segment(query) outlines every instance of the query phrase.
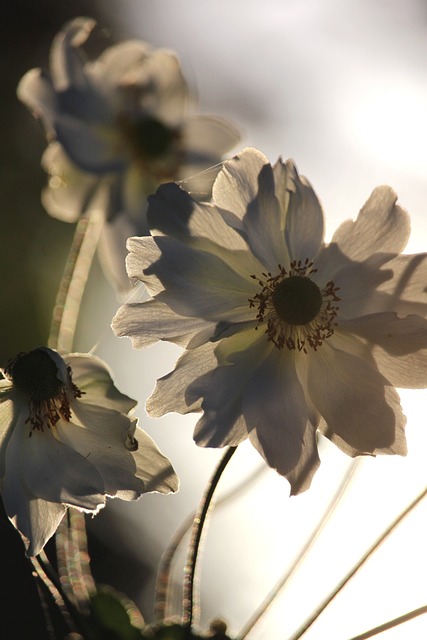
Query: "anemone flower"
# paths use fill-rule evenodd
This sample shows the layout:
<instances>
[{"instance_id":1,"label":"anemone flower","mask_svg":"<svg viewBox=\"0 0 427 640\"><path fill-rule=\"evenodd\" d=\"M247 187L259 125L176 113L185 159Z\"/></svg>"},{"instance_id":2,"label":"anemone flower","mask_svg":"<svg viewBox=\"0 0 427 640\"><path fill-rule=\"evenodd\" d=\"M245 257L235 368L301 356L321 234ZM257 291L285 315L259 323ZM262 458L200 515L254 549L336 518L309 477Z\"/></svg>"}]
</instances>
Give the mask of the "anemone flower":
<instances>
[{"instance_id":1,"label":"anemone flower","mask_svg":"<svg viewBox=\"0 0 427 640\"><path fill-rule=\"evenodd\" d=\"M53 41L50 57L50 74L38 68L30 70L22 79L18 87L18 96L42 123L50 143L41 162L50 176L48 185L43 194L43 202L49 214L65 221L74 222L85 212L97 209L103 212L107 221L100 243L100 257L106 274L118 289L130 288L125 269L126 239L131 235L147 233L146 212L146 198L161 182L186 178L197 174L220 161L225 153L237 143L239 135L235 127L223 119L197 113L177 57L168 50L151 48L148 44L137 40L125 41L109 47L95 60L90 60L81 49L95 25L94 19L76 18L66 25ZM204 173L189 181L188 188L209 196L215 172Z\"/></svg>"},{"instance_id":2,"label":"anemone flower","mask_svg":"<svg viewBox=\"0 0 427 640\"><path fill-rule=\"evenodd\" d=\"M406 454L405 419L395 387L427 387L427 255L400 255L410 235L409 215L396 204L397 196L387 185L374 190L355 221L347 221L338 228L329 244L324 242L324 218L318 198L306 179L299 176L293 162L279 159L274 166L256 149L248 149L225 163L214 184L211 203L198 203L175 184L162 185L149 201L148 220L152 237L128 239L128 275L143 282L152 298L146 302L122 305L112 323L117 336L130 336L136 349L164 339L186 348L173 371L159 380L146 408L153 417L170 412L203 412L193 433L197 444L206 447L235 446L248 438L269 465L289 480L293 494L306 490L319 463L317 433L323 434L349 455Z\"/></svg>"},{"instance_id":3,"label":"anemone flower","mask_svg":"<svg viewBox=\"0 0 427 640\"><path fill-rule=\"evenodd\" d=\"M155 491L166 493L178 490L178 480L170 463L147 434L137 426L137 420L129 414L137 403L118 391L104 362L94 356L75 353L62 357L54 350L42 347L17 355L4 370L4 379L0 380L0 491L8 517L25 538L28 556L37 555L57 528L68 506L95 514L106 504L106 497L117 497L127 501L136 499L146 492Z\"/></svg>"}]
</instances>

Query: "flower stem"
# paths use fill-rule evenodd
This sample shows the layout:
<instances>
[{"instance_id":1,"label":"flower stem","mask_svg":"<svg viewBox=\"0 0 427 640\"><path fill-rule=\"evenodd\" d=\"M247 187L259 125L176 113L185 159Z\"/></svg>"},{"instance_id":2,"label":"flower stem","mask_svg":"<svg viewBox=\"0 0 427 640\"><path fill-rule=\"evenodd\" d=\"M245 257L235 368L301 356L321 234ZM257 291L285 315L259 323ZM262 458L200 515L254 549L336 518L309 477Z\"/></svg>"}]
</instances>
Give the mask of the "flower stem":
<instances>
[{"instance_id":1,"label":"flower stem","mask_svg":"<svg viewBox=\"0 0 427 640\"><path fill-rule=\"evenodd\" d=\"M104 219L103 214L96 209L82 216L77 225L73 240L58 291L52 317L48 346L64 353L71 351L81 303L93 258L98 242Z\"/></svg>"},{"instance_id":2,"label":"flower stem","mask_svg":"<svg viewBox=\"0 0 427 640\"><path fill-rule=\"evenodd\" d=\"M352 462L327 507L320 521L313 531L290 568L284 573L259 607L253 614L238 635L236 640L244 640L249 634L255 625L265 613L306 557L335 511L345 494L356 472L360 466L360 459Z\"/></svg>"},{"instance_id":3,"label":"flower stem","mask_svg":"<svg viewBox=\"0 0 427 640\"><path fill-rule=\"evenodd\" d=\"M169 617L168 606L168 602L170 598L170 576L174 560L177 552L186 535L190 530L196 516L196 510L188 515L174 534L160 560L155 591L155 608L154 615L156 623L160 623ZM226 494L216 501L215 506L216 511L225 504L234 499L242 492L247 490L259 477L264 472L269 468L263 464L259 468Z\"/></svg>"},{"instance_id":4,"label":"flower stem","mask_svg":"<svg viewBox=\"0 0 427 640\"><path fill-rule=\"evenodd\" d=\"M305 622L296 633L289 638L289 640L299 640L312 625L326 608L351 579L367 561L380 547L384 542L398 526L409 513L413 511L418 504L427 496L427 486L389 526L366 552L341 581L337 585L333 590L323 601Z\"/></svg>"},{"instance_id":5,"label":"flower stem","mask_svg":"<svg viewBox=\"0 0 427 640\"><path fill-rule=\"evenodd\" d=\"M409 621L419 616L427 613L427 605L423 606L391 620L367 631L357 636L355 636L350 640L366 640L378 634L391 629L401 624Z\"/></svg>"},{"instance_id":6,"label":"flower stem","mask_svg":"<svg viewBox=\"0 0 427 640\"><path fill-rule=\"evenodd\" d=\"M206 519L211 506L214 493L222 474L231 458L238 447L229 447L221 459L208 483L201 501L195 518L194 518L191 538L185 572L183 590L183 624L192 627L195 612L197 605L195 594L195 577L197 560L200 547L201 539Z\"/></svg>"}]
</instances>

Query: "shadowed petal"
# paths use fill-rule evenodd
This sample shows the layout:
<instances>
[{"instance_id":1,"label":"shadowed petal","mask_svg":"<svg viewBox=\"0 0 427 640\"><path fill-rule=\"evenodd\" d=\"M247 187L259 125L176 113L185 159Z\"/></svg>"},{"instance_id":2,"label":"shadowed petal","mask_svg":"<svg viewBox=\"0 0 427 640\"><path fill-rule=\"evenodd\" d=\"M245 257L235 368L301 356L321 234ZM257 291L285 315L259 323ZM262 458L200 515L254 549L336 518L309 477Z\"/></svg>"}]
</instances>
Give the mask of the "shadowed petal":
<instances>
[{"instance_id":1,"label":"shadowed petal","mask_svg":"<svg viewBox=\"0 0 427 640\"><path fill-rule=\"evenodd\" d=\"M402 413L398 395L376 368L374 362L334 348L330 342L326 342L315 354L310 354L307 379L308 392L313 403L326 422L325 435L348 455L388 453L406 454L404 431L406 420Z\"/></svg>"},{"instance_id":2,"label":"shadowed petal","mask_svg":"<svg viewBox=\"0 0 427 640\"><path fill-rule=\"evenodd\" d=\"M316 426L310 423L303 389L297 377L292 356L284 357L275 349L256 371L246 387L243 396L243 411L251 442L271 467L287 478L291 485L291 494L297 494L307 489L320 462L317 451L316 438Z\"/></svg>"},{"instance_id":3,"label":"shadowed petal","mask_svg":"<svg viewBox=\"0 0 427 640\"><path fill-rule=\"evenodd\" d=\"M207 341L215 332L216 323L204 321L198 318L192 318L179 316L166 305L156 300L150 300L145 302L122 305L113 319L112 326L114 332L118 337L127 336L132 340L133 347L137 349L149 346L160 340L166 340L182 346L187 346L193 348Z\"/></svg>"}]
</instances>

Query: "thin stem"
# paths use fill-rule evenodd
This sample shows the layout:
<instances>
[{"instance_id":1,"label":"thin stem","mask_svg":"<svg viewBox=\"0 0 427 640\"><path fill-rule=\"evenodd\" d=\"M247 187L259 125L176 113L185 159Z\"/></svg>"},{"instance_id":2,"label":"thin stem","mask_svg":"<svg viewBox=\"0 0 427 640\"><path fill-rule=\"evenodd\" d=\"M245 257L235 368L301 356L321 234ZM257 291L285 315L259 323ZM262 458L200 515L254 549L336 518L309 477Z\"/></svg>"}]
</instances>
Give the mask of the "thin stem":
<instances>
[{"instance_id":1,"label":"thin stem","mask_svg":"<svg viewBox=\"0 0 427 640\"><path fill-rule=\"evenodd\" d=\"M312 625L336 596L367 561L379 548L409 513L413 511L418 504L427 496L427 486L392 523L387 528L347 574L337 585L333 590L323 601L315 611L311 615L295 634L290 637L289 640L299 640Z\"/></svg>"},{"instance_id":2,"label":"thin stem","mask_svg":"<svg viewBox=\"0 0 427 640\"><path fill-rule=\"evenodd\" d=\"M421 607L391 620L350 639L351 640L366 640L378 634L393 628L399 625L409 621L419 616L427 613L427 604Z\"/></svg>"},{"instance_id":3,"label":"thin stem","mask_svg":"<svg viewBox=\"0 0 427 640\"><path fill-rule=\"evenodd\" d=\"M229 447L226 451L216 468L207 486L199 506L196 517L194 518L192 532L187 561L185 569L183 592L183 624L187 625L191 628L196 607L195 588L195 577L197 560L205 521L211 506L214 493L222 474L231 458L238 447Z\"/></svg>"},{"instance_id":4,"label":"thin stem","mask_svg":"<svg viewBox=\"0 0 427 640\"><path fill-rule=\"evenodd\" d=\"M238 635L236 640L244 640L265 613L296 571L300 566L312 548L335 511L345 494L356 472L360 466L360 458L351 464L323 514L321 519L313 531L291 566L281 577L267 596L245 625Z\"/></svg>"},{"instance_id":5,"label":"thin stem","mask_svg":"<svg viewBox=\"0 0 427 640\"><path fill-rule=\"evenodd\" d=\"M73 602L69 599L62 586L45 553L41 552L38 557L33 557L30 559L34 569L38 576L50 593L56 605L59 609L66 623L71 631L83 631L82 620L80 615Z\"/></svg>"},{"instance_id":6,"label":"thin stem","mask_svg":"<svg viewBox=\"0 0 427 640\"><path fill-rule=\"evenodd\" d=\"M60 284L53 313L48 343L49 347L54 348L63 353L71 351L82 298L95 251L97 246L104 219L103 213L98 210L94 210L81 218L77 224L76 230Z\"/></svg>"},{"instance_id":7,"label":"thin stem","mask_svg":"<svg viewBox=\"0 0 427 640\"><path fill-rule=\"evenodd\" d=\"M155 592L155 608L154 613L155 621L159 623L168 618L168 606L170 587L170 578L174 560L177 552L186 535L190 530L196 516L196 511L192 511L185 519L181 525L174 534L160 560L157 577ZM269 468L263 463L259 468L242 482L216 501L215 507L216 511L230 501L238 496L242 491L247 490L252 483L257 480L261 473L265 472Z\"/></svg>"}]
</instances>

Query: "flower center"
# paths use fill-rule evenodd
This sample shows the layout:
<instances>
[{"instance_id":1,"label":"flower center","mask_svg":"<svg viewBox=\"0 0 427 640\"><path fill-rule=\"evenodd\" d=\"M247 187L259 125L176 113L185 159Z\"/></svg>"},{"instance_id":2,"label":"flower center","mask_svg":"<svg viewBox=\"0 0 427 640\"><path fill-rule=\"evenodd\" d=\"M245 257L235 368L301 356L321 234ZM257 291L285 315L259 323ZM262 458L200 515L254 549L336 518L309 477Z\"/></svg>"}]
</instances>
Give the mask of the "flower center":
<instances>
[{"instance_id":1,"label":"flower center","mask_svg":"<svg viewBox=\"0 0 427 640\"><path fill-rule=\"evenodd\" d=\"M82 396L82 392L72 383L71 368L65 365L68 377L69 387L58 378L58 366L49 354L48 350L38 348L29 352L18 354L7 366L4 371L5 375L12 380L14 387L20 391L28 397L29 416L26 422L30 422L33 430L37 429L42 431L45 426L49 428L57 423L62 418L70 422L71 414L69 394L74 398Z\"/></svg>"},{"instance_id":2,"label":"flower center","mask_svg":"<svg viewBox=\"0 0 427 640\"><path fill-rule=\"evenodd\" d=\"M297 349L307 354L307 345L315 351L322 344L324 340L333 334L339 307L334 303L340 300L337 294L338 288L331 280L321 289L311 278L317 271L310 260L303 261L292 261L289 271L278 264L278 274L274 276L270 273L263 273L261 278L255 275L250 276L257 281L261 289L249 302L251 308L257 308L256 318L258 322L256 329L265 322L268 339L279 349L286 347L290 350Z\"/></svg>"},{"instance_id":3,"label":"flower center","mask_svg":"<svg viewBox=\"0 0 427 640\"><path fill-rule=\"evenodd\" d=\"M56 397L64 386L63 382L59 380L57 375L58 371L55 363L44 350L35 349L27 353L19 354L9 366L7 370L9 372L15 386L26 395L36 401L44 401Z\"/></svg>"},{"instance_id":4,"label":"flower center","mask_svg":"<svg viewBox=\"0 0 427 640\"><path fill-rule=\"evenodd\" d=\"M150 158L158 158L166 154L170 149L177 136L177 132L165 125L155 118L144 118L134 123L131 127L131 133L133 137L133 143L143 156Z\"/></svg>"},{"instance_id":5,"label":"flower center","mask_svg":"<svg viewBox=\"0 0 427 640\"><path fill-rule=\"evenodd\" d=\"M313 281L306 277L297 275L293 275L286 278L277 284L272 294L272 302L279 317L285 322L294 325L304 325L315 319L321 308L323 300L321 292L319 288Z\"/></svg>"}]
</instances>

